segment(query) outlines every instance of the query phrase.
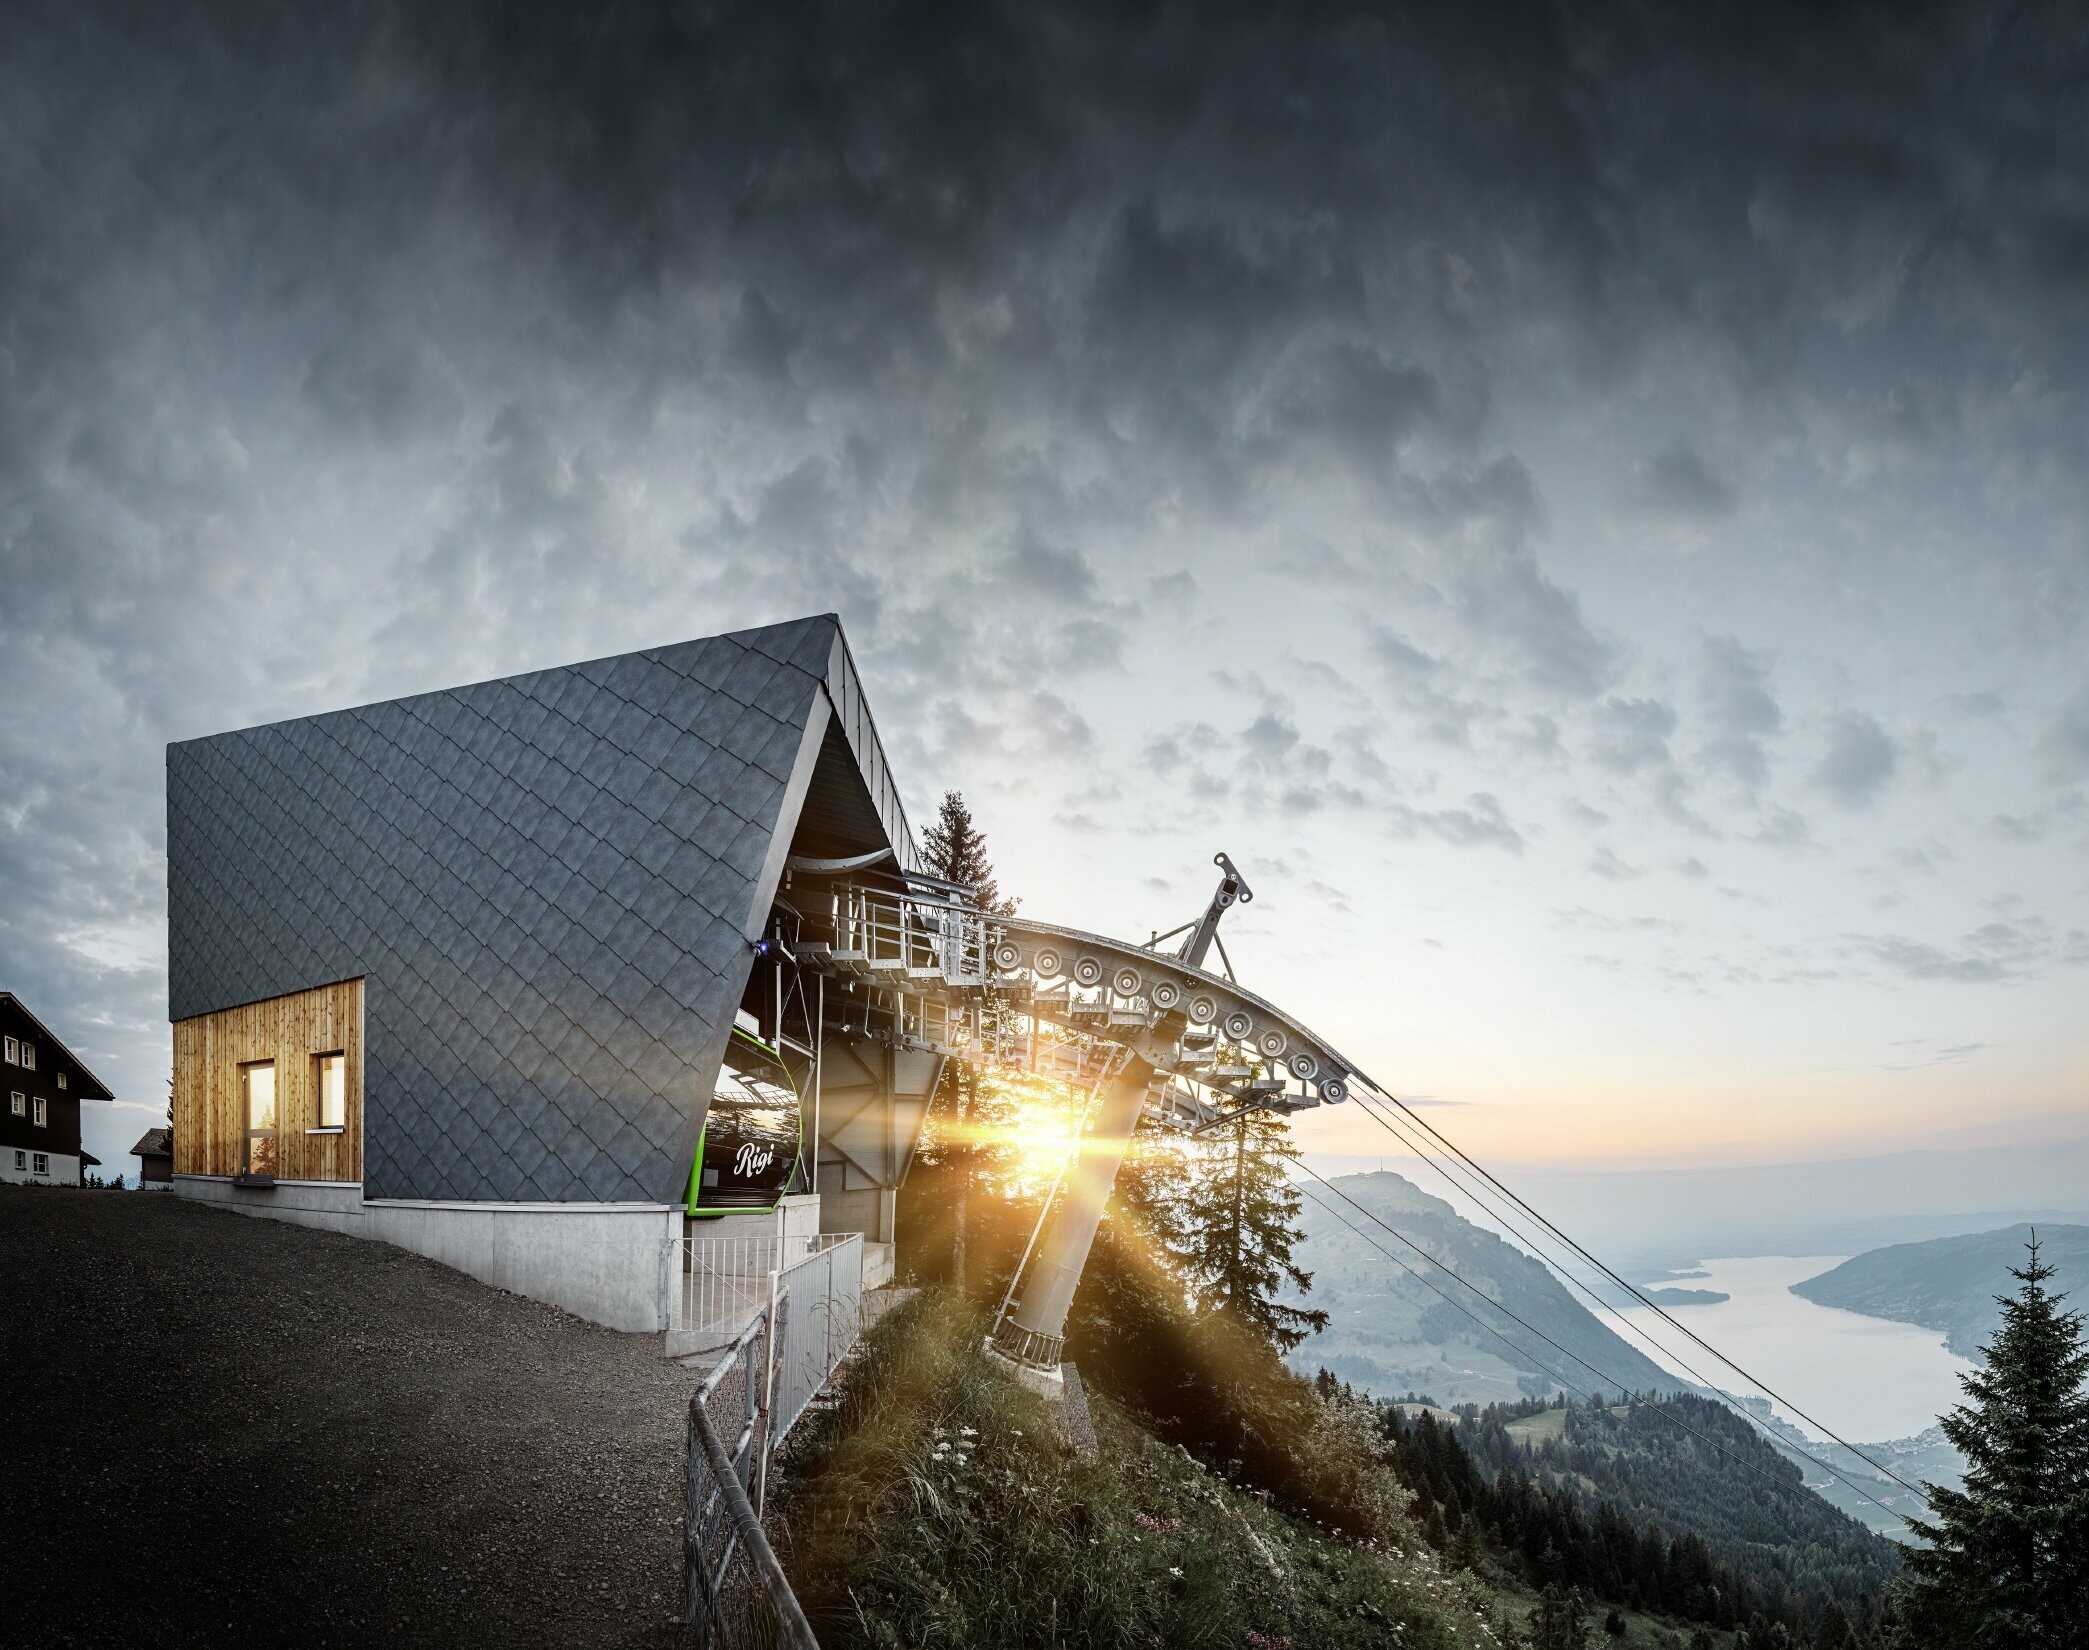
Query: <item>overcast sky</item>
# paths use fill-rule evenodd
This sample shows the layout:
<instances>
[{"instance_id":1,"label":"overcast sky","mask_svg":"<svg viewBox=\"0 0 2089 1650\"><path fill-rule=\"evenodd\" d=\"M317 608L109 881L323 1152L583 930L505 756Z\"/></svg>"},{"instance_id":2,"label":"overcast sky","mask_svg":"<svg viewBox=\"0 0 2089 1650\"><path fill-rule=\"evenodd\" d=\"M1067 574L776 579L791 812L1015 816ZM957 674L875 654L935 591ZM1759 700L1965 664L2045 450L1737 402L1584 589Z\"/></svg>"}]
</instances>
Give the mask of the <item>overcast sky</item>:
<instances>
[{"instance_id":1,"label":"overcast sky","mask_svg":"<svg viewBox=\"0 0 2089 1650\"><path fill-rule=\"evenodd\" d=\"M2025 1151L2089 1126L2089 45L2067 8L1954 6L1826 18L1771 8L1420 8L1406 19L1307 6L1096 17L1032 4L911 12L850 2L794 26L769 6L622 7L617 27L455 6L11 5L0 72L0 973L130 1106L89 1119L89 1148L113 1163L164 1104L166 741L833 608L842 614L916 822L960 786L1028 913L1140 936L1196 914L1226 848L1258 894L1226 927L1243 974L1476 1149L1503 1161L1758 1162L1980 1141ZM1315 1151L1372 1150L1354 1109L1304 1126Z\"/></svg>"}]
</instances>

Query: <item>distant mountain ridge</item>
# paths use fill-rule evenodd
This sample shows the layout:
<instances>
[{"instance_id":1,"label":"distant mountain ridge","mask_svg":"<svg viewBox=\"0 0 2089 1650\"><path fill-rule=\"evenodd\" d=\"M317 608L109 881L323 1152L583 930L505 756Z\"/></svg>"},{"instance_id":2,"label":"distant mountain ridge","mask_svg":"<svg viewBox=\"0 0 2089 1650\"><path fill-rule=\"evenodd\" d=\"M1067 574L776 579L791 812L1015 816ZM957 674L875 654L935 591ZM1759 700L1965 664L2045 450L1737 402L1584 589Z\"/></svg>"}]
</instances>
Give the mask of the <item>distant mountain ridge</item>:
<instances>
[{"instance_id":1,"label":"distant mountain ridge","mask_svg":"<svg viewBox=\"0 0 2089 1650\"><path fill-rule=\"evenodd\" d=\"M1293 1256L1314 1278L1306 1303L1329 1312L1329 1327L1291 1353L1289 1362L1306 1374L1325 1367L1340 1379L1385 1398L1421 1391L1442 1404L1487 1403L1542 1397L1569 1390L1694 1391L1606 1326L1543 1264L1393 1172L1381 1171L1337 1178L1330 1183L1572 1355L1567 1357L1471 1294L1348 1206L1315 1187L1299 1218L1306 1235ZM1372 1240L1428 1280L1420 1282L1369 1244ZM1513 1346L1476 1325L1460 1307L1497 1329Z\"/></svg>"},{"instance_id":2,"label":"distant mountain ridge","mask_svg":"<svg viewBox=\"0 0 2089 1650\"><path fill-rule=\"evenodd\" d=\"M1990 1231L1889 1246L1862 1253L1819 1275L1791 1286L1793 1292L1819 1304L1942 1331L1951 1351L1972 1359L2000 1325L1996 1297L2015 1291L2009 1268L2023 1265L2033 1225L2021 1224ZM2072 1294L2077 1308L2089 1308L2089 1225L2036 1225L2042 1259L2057 1270L2047 1289Z\"/></svg>"}]
</instances>

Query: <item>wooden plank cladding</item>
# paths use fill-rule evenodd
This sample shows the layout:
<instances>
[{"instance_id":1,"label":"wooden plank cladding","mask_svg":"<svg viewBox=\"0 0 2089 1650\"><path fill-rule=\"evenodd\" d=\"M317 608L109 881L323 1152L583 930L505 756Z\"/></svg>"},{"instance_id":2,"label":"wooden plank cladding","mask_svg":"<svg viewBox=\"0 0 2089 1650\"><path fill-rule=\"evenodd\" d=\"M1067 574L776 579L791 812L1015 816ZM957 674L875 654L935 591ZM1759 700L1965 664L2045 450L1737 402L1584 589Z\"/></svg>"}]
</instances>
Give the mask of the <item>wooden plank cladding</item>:
<instances>
[{"instance_id":1,"label":"wooden plank cladding","mask_svg":"<svg viewBox=\"0 0 2089 1650\"><path fill-rule=\"evenodd\" d=\"M173 1025L173 1167L176 1174L231 1176L247 1171L251 1149L255 1167L280 1179L355 1182L361 1179L363 1064L363 981L358 978L177 1021ZM250 1087L265 1095L267 1084L253 1085L250 1068L273 1061L274 1141L251 1144L247 1100ZM343 1055L339 1130L322 1128L322 1055Z\"/></svg>"}]
</instances>

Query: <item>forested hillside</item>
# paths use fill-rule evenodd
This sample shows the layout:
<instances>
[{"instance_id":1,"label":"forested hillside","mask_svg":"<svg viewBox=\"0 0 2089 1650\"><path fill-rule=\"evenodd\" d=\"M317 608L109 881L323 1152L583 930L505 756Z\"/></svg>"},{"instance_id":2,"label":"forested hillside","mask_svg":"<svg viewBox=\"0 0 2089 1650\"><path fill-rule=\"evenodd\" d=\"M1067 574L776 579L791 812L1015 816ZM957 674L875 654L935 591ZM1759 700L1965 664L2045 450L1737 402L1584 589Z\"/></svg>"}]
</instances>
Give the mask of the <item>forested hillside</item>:
<instances>
[{"instance_id":1,"label":"forested hillside","mask_svg":"<svg viewBox=\"0 0 2089 1650\"><path fill-rule=\"evenodd\" d=\"M1301 1208L1297 1261L1313 1278L1310 1302L1328 1314L1327 1329L1290 1357L1304 1373L1325 1367L1342 1380L1383 1397L1413 1389L1428 1391L1445 1403L1488 1403L1547 1396L1565 1389L1676 1390L1684 1384L1613 1332L1542 1264L1393 1172L1337 1178L1332 1184L1571 1354L1566 1357L1471 1294L1353 1209L1320 1191ZM1427 1279L1416 1278L1371 1245L1374 1241ZM1474 1322L1469 1312L1503 1333L1514 1346Z\"/></svg>"},{"instance_id":2,"label":"forested hillside","mask_svg":"<svg viewBox=\"0 0 2089 1650\"><path fill-rule=\"evenodd\" d=\"M1863 1624L1899 1565L1892 1544L1866 1531L1804 1488L1800 1472L1737 1416L1715 1402L1683 1395L1600 1408L1536 1403L1462 1408L1454 1421L1424 1409L1408 1418L1389 1404L1384 1422L1430 1538L1457 1564L1501 1563L1529 1585L1579 1588L1604 1601L1731 1629L1759 1618L1807 1634L1831 1602Z\"/></svg>"},{"instance_id":3,"label":"forested hillside","mask_svg":"<svg viewBox=\"0 0 2089 1650\"><path fill-rule=\"evenodd\" d=\"M2033 1227L2018 1225L1995 1230L1885 1247L1863 1253L1818 1276L1793 1286L1793 1291L1819 1304L1943 1331L1951 1351L1973 1359L1999 1326L2000 1312L1996 1298L2010 1267L2021 1263ZM2055 1269L2053 1287L2080 1302L2089 1297L2089 1225L2041 1225L2036 1228L2042 1258Z\"/></svg>"}]
</instances>

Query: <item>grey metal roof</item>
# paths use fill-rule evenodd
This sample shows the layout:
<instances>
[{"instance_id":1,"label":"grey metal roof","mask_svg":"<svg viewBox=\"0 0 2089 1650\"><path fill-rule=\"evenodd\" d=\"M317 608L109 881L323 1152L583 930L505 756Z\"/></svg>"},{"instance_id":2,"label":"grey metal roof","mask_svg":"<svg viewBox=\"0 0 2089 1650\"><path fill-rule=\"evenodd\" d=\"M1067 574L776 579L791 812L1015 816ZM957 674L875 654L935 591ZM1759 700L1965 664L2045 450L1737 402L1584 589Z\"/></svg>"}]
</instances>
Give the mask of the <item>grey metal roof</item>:
<instances>
[{"instance_id":1,"label":"grey metal roof","mask_svg":"<svg viewBox=\"0 0 2089 1650\"><path fill-rule=\"evenodd\" d=\"M836 618L829 615L170 745L168 755L170 1017L178 1019L351 977L365 976L365 1195L503 1201L670 1201L679 1197L719 1059L803 800L820 770L823 791L836 788L828 729L840 728L863 805L855 811L910 861L915 851Z\"/></svg>"}]
</instances>

